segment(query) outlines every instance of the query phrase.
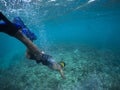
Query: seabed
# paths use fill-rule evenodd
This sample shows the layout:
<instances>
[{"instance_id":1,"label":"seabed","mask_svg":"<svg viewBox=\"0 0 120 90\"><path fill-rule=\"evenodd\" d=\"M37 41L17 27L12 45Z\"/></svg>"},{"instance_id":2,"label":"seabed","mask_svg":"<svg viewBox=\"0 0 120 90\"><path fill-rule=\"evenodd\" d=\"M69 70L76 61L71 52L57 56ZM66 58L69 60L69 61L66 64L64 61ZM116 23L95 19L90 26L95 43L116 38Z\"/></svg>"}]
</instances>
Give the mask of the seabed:
<instances>
[{"instance_id":1,"label":"seabed","mask_svg":"<svg viewBox=\"0 0 120 90\"><path fill-rule=\"evenodd\" d=\"M9 58L11 62L10 65L6 68L1 67L5 65L6 64L2 62L4 58L3 58L1 62L0 73L0 90L120 90L120 55L113 52L112 50L108 49L98 49L93 47L85 46L87 45L77 46L71 46L65 45L57 46L57 45L53 47L55 48L50 48L48 51L51 55L55 57L58 62L62 59L65 61L66 65L64 69L64 74L65 72L66 79L62 79L59 73L51 70L45 66L41 65L42 64L37 64L33 61L27 60L24 56L24 52L20 52L13 55L12 58L7 57L8 60Z\"/></svg>"}]
</instances>

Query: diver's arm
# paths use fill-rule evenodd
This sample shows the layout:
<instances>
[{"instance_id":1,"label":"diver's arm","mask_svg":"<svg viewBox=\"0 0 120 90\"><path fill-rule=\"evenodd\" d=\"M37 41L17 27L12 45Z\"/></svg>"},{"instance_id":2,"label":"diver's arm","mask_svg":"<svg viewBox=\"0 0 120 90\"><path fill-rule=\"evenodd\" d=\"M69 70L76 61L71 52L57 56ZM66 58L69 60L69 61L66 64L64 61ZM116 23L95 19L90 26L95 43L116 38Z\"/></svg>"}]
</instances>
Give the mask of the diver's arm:
<instances>
[{"instance_id":1,"label":"diver's arm","mask_svg":"<svg viewBox=\"0 0 120 90\"><path fill-rule=\"evenodd\" d=\"M64 73L62 69L60 70L59 71L61 75L61 77L65 79Z\"/></svg>"},{"instance_id":2,"label":"diver's arm","mask_svg":"<svg viewBox=\"0 0 120 90\"><path fill-rule=\"evenodd\" d=\"M58 71L63 79L64 77L65 79L64 73L62 68L58 63L54 63L52 67L52 69Z\"/></svg>"},{"instance_id":3,"label":"diver's arm","mask_svg":"<svg viewBox=\"0 0 120 90\"><path fill-rule=\"evenodd\" d=\"M62 68L61 65L56 62L52 64L53 65L49 67L48 65L48 67L59 72L62 78L65 79L65 76Z\"/></svg>"}]
</instances>

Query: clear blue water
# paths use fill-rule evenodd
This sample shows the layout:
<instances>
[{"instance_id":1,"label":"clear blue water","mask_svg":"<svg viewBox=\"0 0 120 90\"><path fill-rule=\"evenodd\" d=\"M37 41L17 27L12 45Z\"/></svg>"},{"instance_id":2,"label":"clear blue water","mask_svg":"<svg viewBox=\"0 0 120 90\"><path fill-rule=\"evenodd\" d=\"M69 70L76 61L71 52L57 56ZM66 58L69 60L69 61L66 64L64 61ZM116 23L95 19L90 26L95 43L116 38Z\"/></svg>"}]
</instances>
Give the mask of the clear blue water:
<instances>
[{"instance_id":1,"label":"clear blue water","mask_svg":"<svg viewBox=\"0 0 120 90\"><path fill-rule=\"evenodd\" d=\"M96 73L90 75L93 79L88 78L83 75L84 78L87 78L87 80L83 81L84 79L80 78L80 80L78 80L77 76L79 77L79 73L76 73L76 78L69 78L68 81L63 81L63 83L69 87L62 86L60 76L56 81L56 76L51 84L57 83L58 85L57 90L116 90L120 89L118 84L120 80L120 66L117 64L120 64L120 7L120 0L0 0L0 9L11 21L16 16L20 16L24 22L30 29L32 31L37 34L38 40L34 42L39 48L52 55L58 58L64 57L65 60L68 64L68 68L67 66L64 73L70 72L72 68L74 65L77 66L75 59L76 58L80 59L82 62L82 58L78 56L84 54L83 57L88 57L85 66L87 63L91 63L91 67L95 68L94 65L94 60L99 62L98 66L105 65L103 72L108 74L108 77L103 75L107 83L102 84L99 83L102 78L97 78L101 75L96 76ZM4 34L0 32L0 61L1 59L0 70L1 78L7 73L9 77L14 70L18 70L14 66L19 65L20 62L22 62L22 68L18 68L21 70L12 75L21 80L21 76L16 77L16 74L25 73L25 71L21 72L23 68L27 70L29 69L23 66L25 65L32 65L30 62L24 61L24 56L26 48L23 44L14 38ZM20 81L19 83L23 83L22 86L18 83L18 87L23 87L20 90L36 90L36 85L32 87ZM115 84L109 85L109 81L113 82L111 78L115 78L117 76ZM44 90L53 90L54 86L53 87L45 86L50 84L46 83L42 85L49 88ZM5 89L1 86L9 82L9 80L4 83L0 83L0 89ZM90 53L94 53L92 57L93 61L90 62L91 58L89 57ZM74 59L70 59L74 52L76 56ZM47 75L48 81L54 78ZM9 85L12 89L16 90L14 85ZM73 71L79 70L79 64L78 67L74 68ZM99 57L103 61L98 61L98 59L94 59ZM71 77L73 75L70 73L67 76ZM13 63L13 69L9 69ZM97 82L96 86L90 84L90 83L94 84ZM78 85L76 80L77 80L80 82ZM87 86L88 82L91 87ZM107 57L107 61L103 60ZM98 72L101 68L97 68ZM8 68L11 72L7 72ZM112 68L114 72L110 72ZM37 74L43 76L45 74ZM76 64L69 64L74 62ZM6 72L1 71L5 69ZM33 64L34 68L35 68L35 64ZM42 67L37 67L38 68L44 68ZM98 56L96 54L100 53ZM24 77L26 77L27 73ZM28 87L26 89L24 87ZM43 90L41 86L41 90ZM83 48L83 53L82 51ZM81 72L81 67L80 70ZM38 86L39 88L39 83Z\"/></svg>"},{"instance_id":2,"label":"clear blue water","mask_svg":"<svg viewBox=\"0 0 120 90\"><path fill-rule=\"evenodd\" d=\"M111 46L119 47L119 41L120 43L119 36L119 32L120 34L119 27L120 20L119 16L120 14L119 9L120 5L118 0L113 1L107 0L98 0L94 1L94 0L90 3L88 5L89 0L80 1L70 0L64 2L62 1L52 1L48 0L48 2L43 0L39 1L23 0L10 1L10 0L6 2L7 7L6 5L5 7L5 1L3 0L4 1L0 1L1 5L1 9L11 20L16 16L20 16L29 28L36 33L39 32L39 36L43 38L40 39L44 39L43 43L44 41L45 43L45 38L49 43L54 42L62 42L81 43L86 43L93 44L97 46L107 45L113 47ZM43 34L45 35L40 35Z\"/></svg>"}]
</instances>

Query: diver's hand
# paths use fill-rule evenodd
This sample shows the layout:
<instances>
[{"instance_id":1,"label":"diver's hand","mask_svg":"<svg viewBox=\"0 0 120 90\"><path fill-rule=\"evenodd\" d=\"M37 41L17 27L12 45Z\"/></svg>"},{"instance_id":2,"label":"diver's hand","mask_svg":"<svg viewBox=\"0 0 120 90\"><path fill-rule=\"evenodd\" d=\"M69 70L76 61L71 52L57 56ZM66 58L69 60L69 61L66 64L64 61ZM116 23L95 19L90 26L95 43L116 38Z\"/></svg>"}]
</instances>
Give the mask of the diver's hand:
<instances>
[{"instance_id":1,"label":"diver's hand","mask_svg":"<svg viewBox=\"0 0 120 90\"><path fill-rule=\"evenodd\" d=\"M64 73L62 69L58 71L60 72L62 78L65 79L66 79L64 75Z\"/></svg>"},{"instance_id":2,"label":"diver's hand","mask_svg":"<svg viewBox=\"0 0 120 90\"><path fill-rule=\"evenodd\" d=\"M65 79L65 76L62 68L58 63L54 63L53 67L51 68L58 71L63 79Z\"/></svg>"}]
</instances>

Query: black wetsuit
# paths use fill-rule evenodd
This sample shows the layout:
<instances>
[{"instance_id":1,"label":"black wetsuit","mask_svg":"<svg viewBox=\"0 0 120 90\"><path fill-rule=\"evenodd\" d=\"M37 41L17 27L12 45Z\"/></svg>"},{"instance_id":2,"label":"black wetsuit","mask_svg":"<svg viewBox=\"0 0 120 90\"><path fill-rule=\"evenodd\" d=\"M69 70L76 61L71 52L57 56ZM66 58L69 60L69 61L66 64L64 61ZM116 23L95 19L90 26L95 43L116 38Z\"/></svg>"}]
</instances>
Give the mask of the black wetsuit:
<instances>
[{"instance_id":1,"label":"black wetsuit","mask_svg":"<svg viewBox=\"0 0 120 90\"><path fill-rule=\"evenodd\" d=\"M18 28L5 17L2 13L1 11L0 14L0 22L1 20L5 22L7 24L0 24L0 32L3 32L11 36L14 36L20 28Z\"/></svg>"}]
</instances>

